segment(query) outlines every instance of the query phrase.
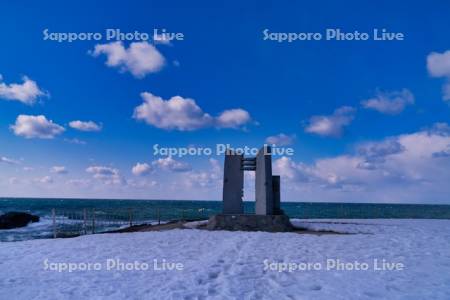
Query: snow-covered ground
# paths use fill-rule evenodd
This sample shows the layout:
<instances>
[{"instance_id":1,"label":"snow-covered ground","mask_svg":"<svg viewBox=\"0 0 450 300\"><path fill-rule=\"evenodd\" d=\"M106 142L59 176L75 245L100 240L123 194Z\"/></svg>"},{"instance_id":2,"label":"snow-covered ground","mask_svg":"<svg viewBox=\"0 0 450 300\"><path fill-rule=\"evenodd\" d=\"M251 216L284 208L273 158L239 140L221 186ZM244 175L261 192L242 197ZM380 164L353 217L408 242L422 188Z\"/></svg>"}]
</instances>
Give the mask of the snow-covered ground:
<instances>
[{"instance_id":1,"label":"snow-covered ground","mask_svg":"<svg viewBox=\"0 0 450 300\"><path fill-rule=\"evenodd\" d=\"M212 232L193 229L153 232L93 235L70 239L34 240L20 242L0 243L0 299L450 299L450 220L294 220L295 225L315 230L320 229L353 233L346 235L322 235L287 233ZM337 262L346 263L346 267L367 264L369 270L327 270L327 262ZM108 265L115 259L132 264L137 260L141 268L148 266L149 270L117 270L118 266ZM378 259L380 268L383 261L390 266L395 266L397 270L374 270L374 259ZM154 270L154 258L161 269L165 258L166 269L176 263L179 270ZM68 267L67 263L78 270L57 272L56 268ZM299 270L309 264L322 269ZM79 270L91 262L91 271Z\"/></svg>"}]
</instances>

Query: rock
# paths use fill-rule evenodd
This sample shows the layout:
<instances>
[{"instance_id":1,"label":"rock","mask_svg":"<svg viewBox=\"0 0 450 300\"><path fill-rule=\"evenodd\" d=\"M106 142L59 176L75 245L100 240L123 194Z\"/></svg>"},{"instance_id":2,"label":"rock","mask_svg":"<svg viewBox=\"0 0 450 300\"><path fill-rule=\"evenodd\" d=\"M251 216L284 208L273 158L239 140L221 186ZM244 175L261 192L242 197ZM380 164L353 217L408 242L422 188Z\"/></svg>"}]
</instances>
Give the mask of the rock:
<instances>
[{"instance_id":1,"label":"rock","mask_svg":"<svg viewBox=\"0 0 450 300\"><path fill-rule=\"evenodd\" d=\"M286 232L293 231L293 227L287 215L259 215L237 214L220 214L210 217L208 222L207 229L212 230L246 231L256 231L279 232Z\"/></svg>"},{"instance_id":2,"label":"rock","mask_svg":"<svg viewBox=\"0 0 450 300\"><path fill-rule=\"evenodd\" d=\"M39 216L37 216L22 212L9 212L0 216L0 229L9 229L22 227L26 226L31 222L39 222Z\"/></svg>"}]
</instances>

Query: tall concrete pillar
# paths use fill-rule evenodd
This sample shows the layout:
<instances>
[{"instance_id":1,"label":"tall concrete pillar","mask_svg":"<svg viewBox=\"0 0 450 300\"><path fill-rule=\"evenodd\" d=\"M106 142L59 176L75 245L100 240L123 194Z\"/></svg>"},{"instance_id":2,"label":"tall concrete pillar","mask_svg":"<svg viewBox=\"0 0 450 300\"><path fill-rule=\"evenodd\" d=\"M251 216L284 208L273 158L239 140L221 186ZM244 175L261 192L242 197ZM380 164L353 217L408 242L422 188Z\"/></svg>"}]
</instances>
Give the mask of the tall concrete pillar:
<instances>
[{"instance_id":1,"label":"tall concrete pillar","mask_svg":"<svg viewBox=\"0 0 450 300\"><path fill-rule=\"evenodd\" d=\"M283 213L280 206L280 176L276 175L274 175L272 176L273 204L274 208L273 209L273 214L278 215L284 214Z\"/></svg>"},{"instance_id":2,"label":"tall concrete pillar","mask_svg":"<svg viewBox=\"0 0 450 300\"><path fill-rule=\"evenodd\" d=\"M265 146L260 149L256 157L256 163L255 186L255 214L260 215L273 215L274 213L273 191L272 174L271 154L271 150L270 146Z\"/></svg>"},{"instance_id":3,"label":"tall concrete pillar","mask_svg":"<svg viewBox=\"0 0 450 300\"><path fill-rule=\"evenodd\" d=\"M231 151L227 151L225 156L224 169L223 196L223 214L243 214L243 193L244 175L242 167L243 155L235 153Z\"/></svg>"}]
</instances>

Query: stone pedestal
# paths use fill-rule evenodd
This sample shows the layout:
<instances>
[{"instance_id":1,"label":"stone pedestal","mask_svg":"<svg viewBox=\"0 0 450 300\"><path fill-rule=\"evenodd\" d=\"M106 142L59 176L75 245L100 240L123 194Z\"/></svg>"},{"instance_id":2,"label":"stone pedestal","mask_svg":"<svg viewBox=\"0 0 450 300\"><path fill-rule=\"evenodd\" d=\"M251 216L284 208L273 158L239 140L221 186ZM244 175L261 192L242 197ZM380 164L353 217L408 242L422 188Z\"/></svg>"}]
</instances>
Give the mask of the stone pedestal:
<instances>
[{"instance_id":1,"label":"stone pedestal","mask_svg":"<svg viewBox=\"0 0 450 300\"><path fill-rule=\"evenodd\" d=\"M289 217L285 215L259 215L237 214L221 214L210 217L207 227L207 229L212 230L246 231L256 231L279 232L288 232L294 230L289 220Z\"/></svg>"}]
</instances>

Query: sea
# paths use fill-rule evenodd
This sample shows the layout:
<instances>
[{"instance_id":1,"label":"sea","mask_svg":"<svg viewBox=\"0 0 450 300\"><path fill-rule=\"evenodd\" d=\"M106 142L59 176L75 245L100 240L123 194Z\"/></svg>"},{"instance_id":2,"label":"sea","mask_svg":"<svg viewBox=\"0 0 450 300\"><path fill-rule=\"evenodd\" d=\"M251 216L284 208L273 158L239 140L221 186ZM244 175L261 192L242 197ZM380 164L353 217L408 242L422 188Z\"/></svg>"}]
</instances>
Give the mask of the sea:
<instances>
[{"instance_id":1,"label":"sea","mask_svg":"<svg viewBox=\"0 0 450 300\"><path fill-rule=\"evenodd\" d=\"M21 228L0 230L0 242L10 242L34 239L58 237L67 237L85 234L105 232L134 225L163 223L175 220L196 220L205 219L214 214L222 212L222 201L161 200L94 199L0 198L0 215L4 213L14 211L31 213L40 217L40 221ZM335 203L316 202L286 202L281 204L283 210L290 218L313 219L371 219L382 218L387 219L394 218L417 219L450 219L450 205L400 204ZM254 212L254 202L244 202L244 212L249 213Z\"/></svg>"}]
</instances>

